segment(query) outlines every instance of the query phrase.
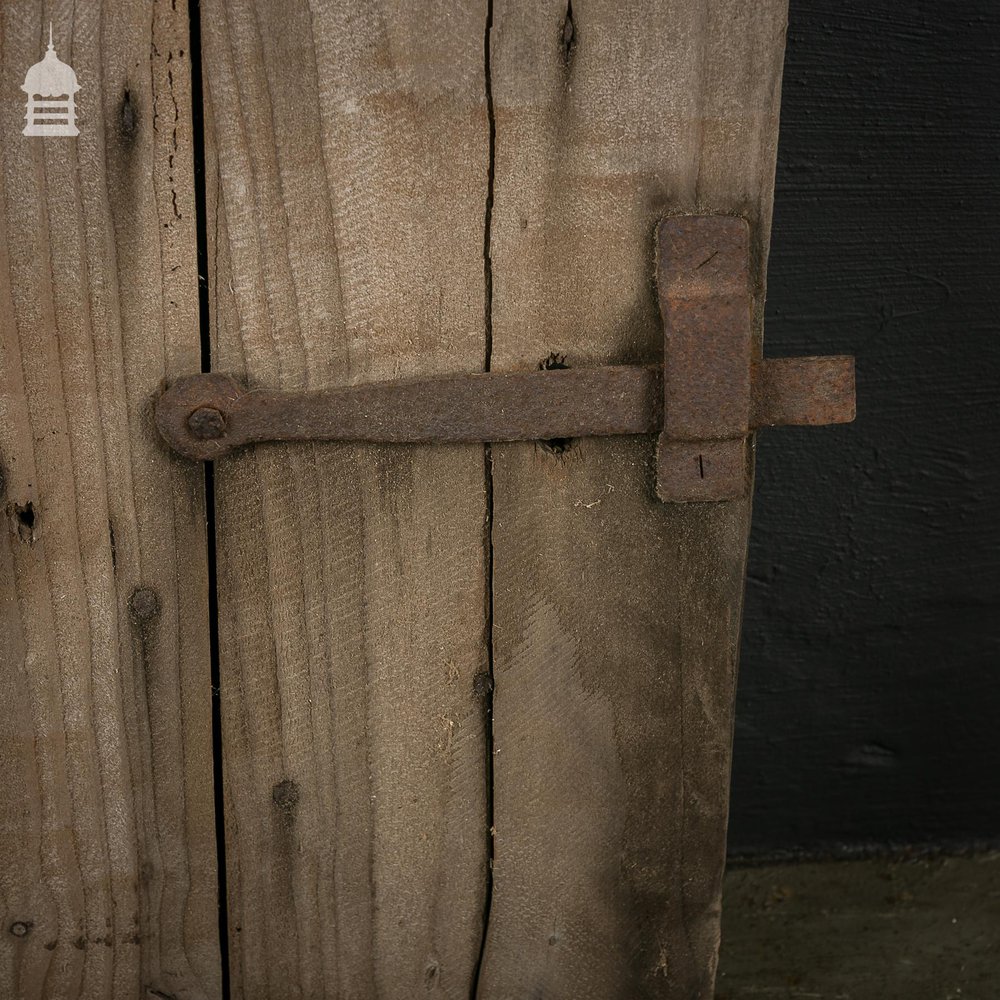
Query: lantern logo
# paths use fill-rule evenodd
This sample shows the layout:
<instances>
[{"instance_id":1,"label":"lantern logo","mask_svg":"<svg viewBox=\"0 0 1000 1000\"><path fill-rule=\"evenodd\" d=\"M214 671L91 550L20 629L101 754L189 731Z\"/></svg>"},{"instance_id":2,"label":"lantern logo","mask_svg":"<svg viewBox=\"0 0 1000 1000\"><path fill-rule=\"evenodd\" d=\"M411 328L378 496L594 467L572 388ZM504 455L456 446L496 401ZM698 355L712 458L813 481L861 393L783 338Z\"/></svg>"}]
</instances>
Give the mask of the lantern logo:
<instances>
[{"instance_id":1,"label":"lantern logo","mask_svg":"<svg viewBox=\"0 0 1000 1000\"><path fill-rule=\"evenodd\" d=\"M27 136L76 136L80 133L76 125L75 94L81 89L75 73L71 67L58 59L52 41L52 27L50 22L50 35L48 47L43 59L28 70L21 89L27 94L26 125L22 133Z\"/></svg>"}]
</instances>

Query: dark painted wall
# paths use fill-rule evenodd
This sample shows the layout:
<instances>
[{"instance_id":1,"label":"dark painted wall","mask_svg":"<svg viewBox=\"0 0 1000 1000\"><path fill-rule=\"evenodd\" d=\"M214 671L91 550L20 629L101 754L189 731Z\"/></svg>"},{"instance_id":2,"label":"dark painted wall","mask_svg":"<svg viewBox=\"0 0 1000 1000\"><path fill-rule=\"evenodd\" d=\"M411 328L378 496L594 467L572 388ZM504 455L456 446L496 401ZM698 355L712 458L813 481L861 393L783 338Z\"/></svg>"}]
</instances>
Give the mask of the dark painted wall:
<instances>
[{"instance_id":1,"label":"dark painted wall","mask_svg":"<svg viewBox=\"0 0 1000 1000\"><path fill-rule=\"evenodd\" d=\"M737 717L730 847L736 854L799 848L818 850L871 843L926 843L1000 839L1000 5L994 0L881 2L854 0L791 0L765 342L770 354L855 353L858 363L858 421L846 428L776 430L761 436Z\"/></svg>"}]
</instances>

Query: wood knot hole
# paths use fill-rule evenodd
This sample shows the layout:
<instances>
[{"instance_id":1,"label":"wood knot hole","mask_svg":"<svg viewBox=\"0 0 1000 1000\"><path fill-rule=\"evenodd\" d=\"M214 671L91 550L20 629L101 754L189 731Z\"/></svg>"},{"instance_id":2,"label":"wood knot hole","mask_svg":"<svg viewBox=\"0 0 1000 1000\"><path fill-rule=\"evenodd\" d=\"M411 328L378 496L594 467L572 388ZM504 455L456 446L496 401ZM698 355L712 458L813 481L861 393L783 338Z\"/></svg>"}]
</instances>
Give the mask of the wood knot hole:
<instances>
[{"instance_id":1,"label":"wood knot hole","mask_svg":"<svg viewBox=\"0 0 1000 1000\"><path fill-rule=\"evenodd\" d=\"M564 65L568 68L572 60L576 43L576 30L573 15L572 5L571 0L567 5L565 17L562 28L561 41L561 48Z\"/></svg>"},{"instance_id":2,"label":"wood knot hole","mask_svg":"<svg viewBox=\"0 0 1000 1000\"><path fill-rule=\"evenodd\" d=\"M473 691L477 698L484 699L488 698L492 693L494 689L494 681L492 676L486 671L478 671L473 678Z\"/></svg>"},{"instance_id":3,"label":"wood knot hole","mask_svg":"<svg viewBox=\"0 0 1000 1000\"><path fill-rule=\"evenodd\" d=\"M130 90L125 88L119 110L119 129L121 137L124 143L129 146L133 144L137 136L139 128L139 109L131 95Z\"/></svg>"},{"instance_id":4,"label":"wood knot hole","mask_svg":"<svg viewBox=\"0 0 1000 1000\"><path fill-rule=\"evenodd\" d=\"M34 542L37 536L36 531L37 516L32 502L29 501L23 505L15 503L11 507L20 540L30 544Z\"/></svg>"},{"instance_id":5,"label":"wood knot hole","mask_svg":"<svg viewBox=\"0 0 1000 1000\"><path fill-rule=\"evenodd\" d=\"M138 624L147 624L159 616L161 607L158 595L152 588L143 586L135 589L129 599L129 611L134 621Z\"/></svg>"},{"instance_id":6,"label":"wood knot hole","mask_svg":"<svg viewBox=\"0 0 1000 1000\"><path fill-rule=\"evenodd\" d=\"M286 818L292 818L300 796L299 787L295 781L290 779L284 779L274 785L272 789L272 802Z\"/></svg>"}]
</instances>

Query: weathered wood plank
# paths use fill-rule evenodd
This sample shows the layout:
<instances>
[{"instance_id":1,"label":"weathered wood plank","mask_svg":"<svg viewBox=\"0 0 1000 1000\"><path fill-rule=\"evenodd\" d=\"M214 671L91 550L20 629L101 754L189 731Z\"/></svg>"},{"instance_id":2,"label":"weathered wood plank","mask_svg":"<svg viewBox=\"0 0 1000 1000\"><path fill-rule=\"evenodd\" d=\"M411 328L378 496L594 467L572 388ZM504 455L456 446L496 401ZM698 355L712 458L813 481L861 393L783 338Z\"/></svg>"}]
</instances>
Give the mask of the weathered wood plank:
<instances>
[{"instance_id":1,"label":"weathered wood plank","mask_svg":"<svg viewBox=\"0 0 1000 1000\"><path fill-rule=\"evenodd\" d=\"M533 445L494 446L495 879L479 997L710 998L713 988L725 836L733 693L750 503L662 505L654 501L652 440L579 440L560 453ZM736 212L754 225L754 282L759 340L785 23L785 0L749 4L731 0L505 2L496 0L491 44L496 133L495 198L491 221L493 369L535 366L555 351L571 366L660 360L662 337L652 280L654 222L665 213Z\"/></svg>"},{"instance_id":2,"label":"weathered wood plank","mask_svg":"<svg viewBox=\"0 0 1000 1000\"><path fill-rule=\"evenodd\" d=\"M0 995L21 998L217 997L219 982L203 475L201 469L169 456L152 422L151 401L165 379L200 366L195 247L187 4L108 1L83 5L68 2L40 4L4 3L0 31L3 102L0 111L0 459L4 481L0 533L0 668L5 701L0 712L0 756L4 778L0 816ZM79 137L24 137L24 106L10 99L46 47L49 16L58 53L79 75Z\"/></svg>"},{"instance_id":3,"label":"weathered wood plank","mask_svg":"<svg viewBox=\"0 0 1000 1000\"><path fill-rule=\"evenodd\" d=\"M258 447L217 464L218 537L228 885L235 997L468 997L481 939L487 859L485 720L472 683L487 668L484 449L476 445L435 448L282 445ZM209 221L215 367L259 387L318 387L414 374L476 371L484 360L483 232L488 172L488 132L483 64L485 4L339 2L202 0L204 58L210 119Z\"/></svg>"}]
</instances>

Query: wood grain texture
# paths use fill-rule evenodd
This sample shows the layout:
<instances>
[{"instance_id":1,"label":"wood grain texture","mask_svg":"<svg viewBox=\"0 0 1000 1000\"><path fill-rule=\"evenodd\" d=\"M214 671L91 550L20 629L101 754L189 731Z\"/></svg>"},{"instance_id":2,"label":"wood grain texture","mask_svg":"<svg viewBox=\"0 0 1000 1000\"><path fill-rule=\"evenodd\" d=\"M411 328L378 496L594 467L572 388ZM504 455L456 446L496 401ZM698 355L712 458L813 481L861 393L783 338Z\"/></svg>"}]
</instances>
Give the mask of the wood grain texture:
<instances>
[{"instance_id":1,"label":"wood grain texture","mask_svg":"<svg viewBox=\"0 0 1000 1000\"><path fill-rule=\"evenodd\" d=\"M0 996L26 998L218 997L219 989L203 477L200 469L169 456L152 423L151 400L166 378L199 366L187 13L185 3L108 2L44 5L5 2L1 17L3 102L0 108L0 459L4 479L0 537L0 756L4 776L0 812ZM51 16L58 55L73 66L81 84L77 138L24 138L23 106L14 101L26 69L43 54Z\"/></svg>"},{"instance_id":2,"label":"wood grain texture","mask_svg":"<svg viewBox=\"0 0 1000 1000\"><path fill-rule=\"evenodd\" d=\"M304 444L261 446L217 464L221 670L232 984L235 997L468 997L481 942L488 848L483 707L474 692L474 677L486 669L485 475L482 445L423 448ZM273 389L315 388L409 375L481 370L484 358L483 232L489 163L483 55L485 4L203 0L202 30L210 134L209 197L210 269L215 369Z\"/></svg>"},{"instance_id":3,"label":"wood grain texture","mask_svg":"<svg viewBox=\"0 0 1000 1000\"><path fill-rule=\"evenodd\" d=\"M574 441L562 453L532 445L494 446L495 859L493 895L479 997L711 998L715 970L725 837L734 683L750 504L661 505L654 501L652 439ZM491 252L494 287L492 315L494 370L534 366L555 351L573 366L660 360L662 339L653 282L653 227L662 214L728 212L745 215L753 227L753 281L758 345L771 203L786 3L582 0L529 3L496 1L491 41L496 150Z\"/></svg>"}]
</instances>

